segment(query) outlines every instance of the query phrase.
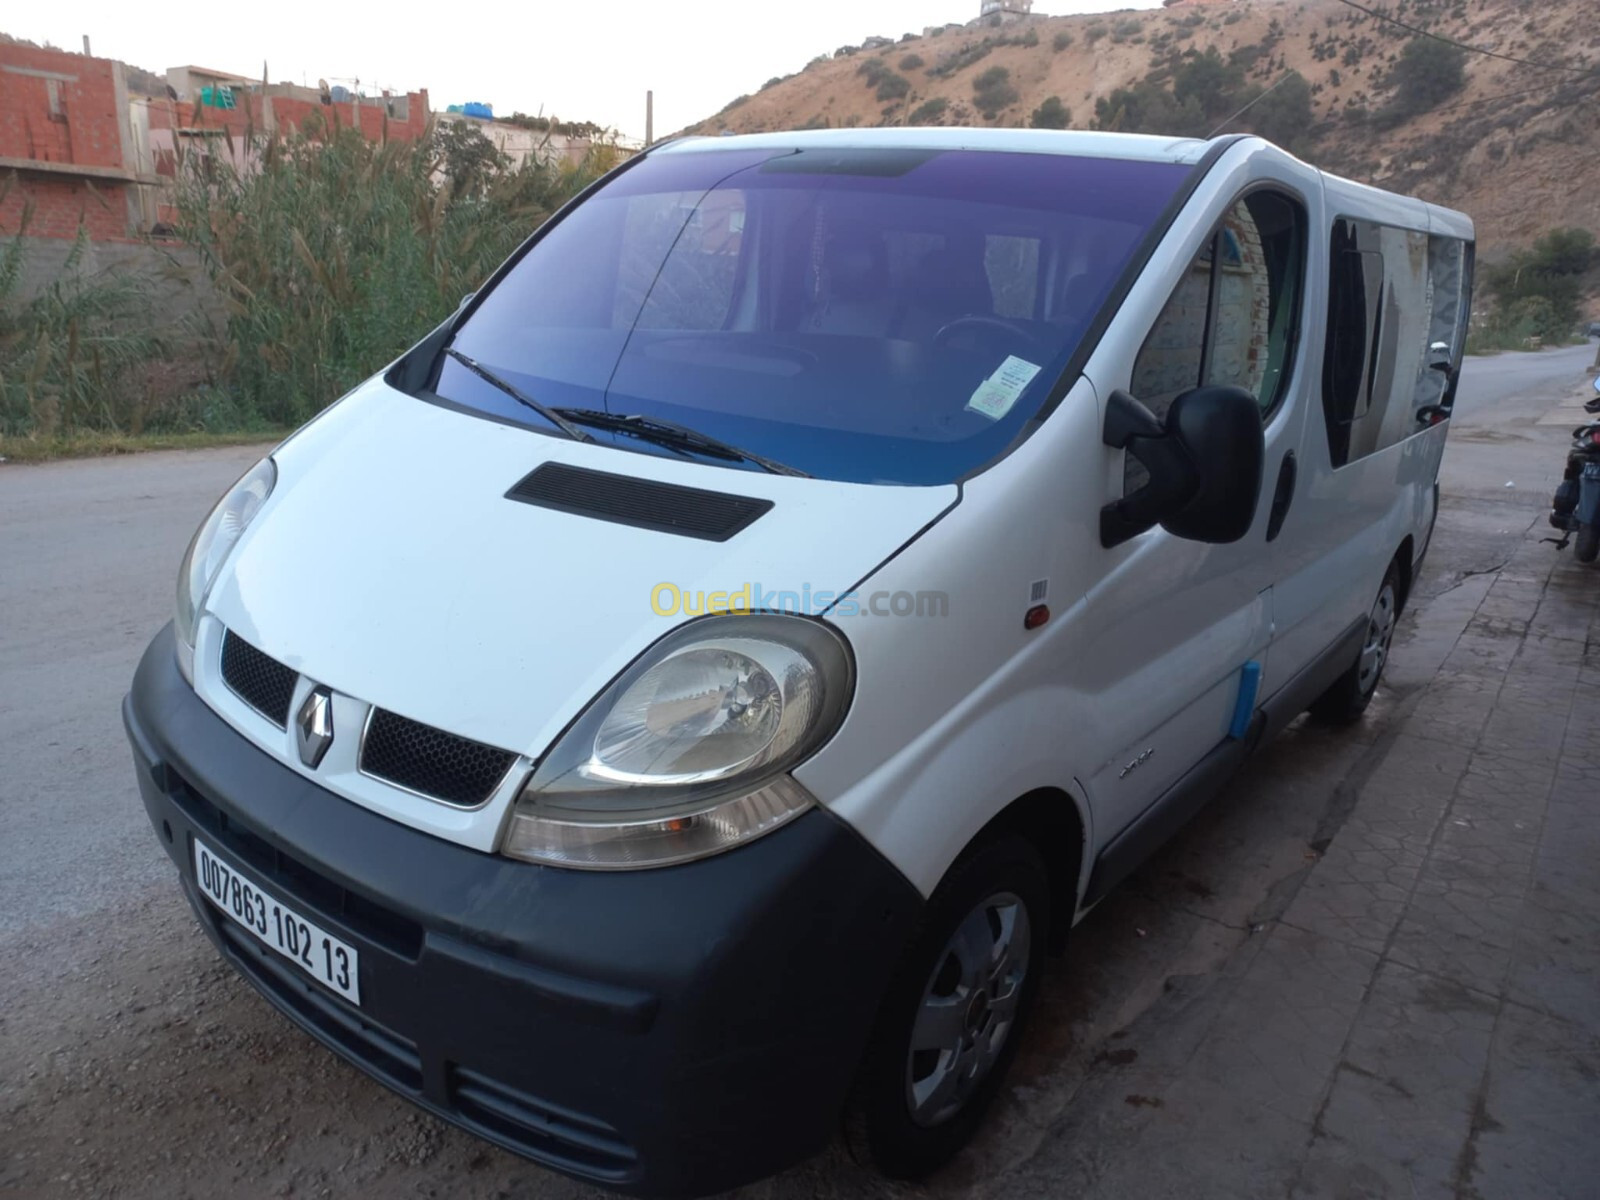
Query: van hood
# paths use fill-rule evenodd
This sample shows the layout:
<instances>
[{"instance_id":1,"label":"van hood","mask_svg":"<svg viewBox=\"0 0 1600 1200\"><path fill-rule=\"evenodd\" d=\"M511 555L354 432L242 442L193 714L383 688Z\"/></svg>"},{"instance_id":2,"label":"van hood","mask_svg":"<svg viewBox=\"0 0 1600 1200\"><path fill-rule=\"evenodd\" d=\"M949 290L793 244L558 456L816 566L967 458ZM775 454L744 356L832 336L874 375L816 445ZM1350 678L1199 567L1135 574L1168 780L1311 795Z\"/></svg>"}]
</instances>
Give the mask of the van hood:
<instances>
[{"instance_id":1,"label":"van hood","mask_svg":"<svg viewBox=\"0 0 1600 1200\"><path fill-rule=\"evenodd\" d=\"M374 378L275 451L279 482L209 593L204 609L241 637L310 678L399 714L518 753L538 755L604 686L659 637L691 616L658 613L651 599L662 583L692 594L752 588L752 595L848 590L957 501L958 488L861 485L744 471L559 439L410 397ZM724 542L653 530L508 499L507 492L547 462L771 502L771 508Z\"/></svg>"}]
</instances>

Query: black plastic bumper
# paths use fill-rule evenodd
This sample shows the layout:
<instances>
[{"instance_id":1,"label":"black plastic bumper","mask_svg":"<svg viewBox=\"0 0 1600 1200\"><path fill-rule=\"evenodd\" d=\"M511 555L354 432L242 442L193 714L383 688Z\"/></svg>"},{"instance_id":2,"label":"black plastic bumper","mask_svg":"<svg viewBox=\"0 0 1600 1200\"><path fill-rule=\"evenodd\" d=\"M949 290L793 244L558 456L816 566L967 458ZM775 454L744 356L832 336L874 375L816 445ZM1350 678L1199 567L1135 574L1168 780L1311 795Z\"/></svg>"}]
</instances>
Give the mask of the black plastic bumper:
<instances>
[{"instance_id":1,"label":"black plastic bumper","mask_svg":"<svg viewBox=\"0 0 1600 1200\"><path fill-rule=\"evenodd\" d=\"M231 962L288 1017L356 1065L428 1110L543 1164L618 1190L647 1195L700 1195L762 1177L814 1153L830 1139L887 978L922 903L908 882L847 827L818 810L734 852L679 867L637 872L586 873L521 863L457 846L382 818L319 787L245 740L201 701L176 670L170 625L146 651L123 709L144 803L207 933ZM359 949L362 1005L356 1008L302 975L198 897L190 847L197 834L292 906Z\"/></svg>"}]
</instances>

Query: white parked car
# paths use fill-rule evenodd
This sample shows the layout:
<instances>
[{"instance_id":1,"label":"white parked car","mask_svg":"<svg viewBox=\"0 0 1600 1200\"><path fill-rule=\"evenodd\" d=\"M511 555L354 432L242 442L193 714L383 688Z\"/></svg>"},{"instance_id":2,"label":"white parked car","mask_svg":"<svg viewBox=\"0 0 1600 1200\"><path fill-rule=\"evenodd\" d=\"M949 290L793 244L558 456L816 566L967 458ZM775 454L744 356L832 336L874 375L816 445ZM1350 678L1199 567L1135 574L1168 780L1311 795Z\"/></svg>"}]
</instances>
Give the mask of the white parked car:
<instances>
[{"instance_id":1,"label":"white parked car","mask_svg":"<svg viewBox=\"0 0 1600 1200\"><path fill-rule=\"evenodd\" d=\"M1255 748L1303 711L1351 721L1370 700L1437 513L1436 482L1470 309L1473 225L1463 215L1325 175L1259 139L1175 140L1103 134L941 129L819 132L676 141L633 159L546 224L444 326L287 441L232 488L200 529L180 571L177 617L145 654L124 711L145 803L209 936L253 985L308 1033L424 1108L557 1170L636 1194L704 1194L776 1171L820 1149L840 1128L890 1176L917 1177L945 1162L975 1129L1017 1049L1047 953L1092 906L1190 816Z\"/></svg>"}]
</instances>

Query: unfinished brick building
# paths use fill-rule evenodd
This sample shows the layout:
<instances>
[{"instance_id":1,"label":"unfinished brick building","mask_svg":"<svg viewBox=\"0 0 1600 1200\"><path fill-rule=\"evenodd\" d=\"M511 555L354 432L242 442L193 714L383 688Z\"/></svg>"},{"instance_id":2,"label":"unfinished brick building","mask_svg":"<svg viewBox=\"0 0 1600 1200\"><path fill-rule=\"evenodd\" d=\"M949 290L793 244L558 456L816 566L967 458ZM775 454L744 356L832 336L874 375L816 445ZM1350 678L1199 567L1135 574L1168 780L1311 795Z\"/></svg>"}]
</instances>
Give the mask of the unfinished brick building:
<instances>
[{"instance_id":1,"label":"unfinished brick building","mask_svg":"<svg viewBox=\"0 0 1600 1200\"><path fill-rule=\"evenodd\" d=\"M117 61L0 41L0 235L20 232L26 211L28 237L71 239L82 226L93 243L125 241L162 231L172 215L163 192L175 173L180 147L198 147L239 160L249 153L246 131L283 132L307 126L357 128L368 138L411 140L425 135L429 119L427 91L364 98L339 90L251 82L244 77L192 66L170 69L160 90L129 88L130 75L151 79Z\"/></svg>"}]
</instances>

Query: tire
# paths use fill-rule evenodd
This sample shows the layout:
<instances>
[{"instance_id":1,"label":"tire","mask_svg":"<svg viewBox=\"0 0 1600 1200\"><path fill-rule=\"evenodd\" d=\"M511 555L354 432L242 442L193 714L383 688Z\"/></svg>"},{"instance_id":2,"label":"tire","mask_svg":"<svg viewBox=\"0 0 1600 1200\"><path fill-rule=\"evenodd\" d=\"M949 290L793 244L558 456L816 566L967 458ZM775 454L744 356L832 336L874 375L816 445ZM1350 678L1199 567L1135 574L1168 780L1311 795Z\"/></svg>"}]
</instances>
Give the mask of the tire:
<instances>
[{"instance_id":1,"label":"tire","mask_svg":"<svg viewBox=\"0 0 1600 1200\"><path fill-rule=\"evenodd\" d=\"M1012 833L984 842L956 864L932 896L887 992L845 1113L844 1138L855 1160L895 1179L919 1179L948 1162L976 1133L1015 1056L1035 997L1049 939L1050 891L1044 864L1029 842ZM914 1033L928 1046L912 1050Z\"/></svg>"},{"instance_id":2,"label":"tire","mask_svg":"<svg viewBox=\"0 0 1600 1200\"><path fill-rule=\"evenodd\" d=\"M1600 554L1600 524L1584 524L1578 529L1575 541L1574 552L1577 561L1585 563L1593 563Z\"/></svg>"},{"instance_id":3,"label":"tire","mask_svg":"<svg viewBox=\"0 0 1600 1200\"><path fill-rule=\"evenodd\" d=\"M1400 609L1400 586L1397 566L1391 563L1369 614L1366 637L1349 669L1308 709L1314 718L1325 723L1340 725L1353 723L1361 717L1374 695L1387 660Z\"/></svg>"}]
</instances>

